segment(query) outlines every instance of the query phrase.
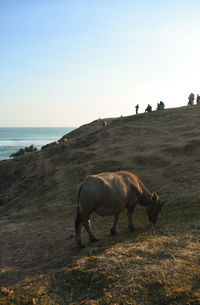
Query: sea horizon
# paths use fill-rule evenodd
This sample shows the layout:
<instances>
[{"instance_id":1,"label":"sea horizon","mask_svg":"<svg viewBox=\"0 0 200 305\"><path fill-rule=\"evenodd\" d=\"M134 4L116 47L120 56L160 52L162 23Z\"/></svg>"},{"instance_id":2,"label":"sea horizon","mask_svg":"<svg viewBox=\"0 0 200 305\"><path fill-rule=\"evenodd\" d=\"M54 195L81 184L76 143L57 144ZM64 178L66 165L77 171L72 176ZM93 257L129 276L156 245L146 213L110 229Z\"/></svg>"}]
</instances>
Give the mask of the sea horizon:
<instances>
[{"instance_id":1,"label":"sea horizon","mask_svg":"<svg viewBox=\"0 0 200 305\"><path fill-rule=\"evenodd\" d=\"M0 126L0 128L74 128L74 129L79 127L67 126Z\"/></svg>"},{"instance_id":2,"label":"sea horizon","mask_svg":"<svg viewBox=\"0 0 200 305\"><path fill-rule=\"evenodd\" d=\"M53 142L60 139L66 134L77 128L75 127L35 127L15 127L9 126L11 127L0 127L0 161L7 159L10 159L10 155L20 149L33 144L37 149L41 149L42 146Z\"/></svg>"}]
</instances>

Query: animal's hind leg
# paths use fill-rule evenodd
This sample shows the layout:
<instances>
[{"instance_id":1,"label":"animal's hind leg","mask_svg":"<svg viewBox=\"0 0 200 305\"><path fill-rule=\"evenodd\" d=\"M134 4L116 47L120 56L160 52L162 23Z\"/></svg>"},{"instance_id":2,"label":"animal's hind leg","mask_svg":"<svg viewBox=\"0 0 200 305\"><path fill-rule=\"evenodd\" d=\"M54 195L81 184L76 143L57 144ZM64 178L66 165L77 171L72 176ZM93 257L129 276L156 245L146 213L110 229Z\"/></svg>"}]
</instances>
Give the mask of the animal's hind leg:
<instances>
[{"instance_id":1,"label":"animal's hind leg","mask_svg":"<svg viewBox=\"0 0 200 305\"><path fill-rule=\"evenodd\" d=\"M92 242L96 242L97 240L94 236L91 231L90 224L90 219L88 218L83 224L88 234L90 239Z\"/></svg>"},{"instance_id":2,"label":"animal's hind leg","mask_svg":"<svg viewBox=\"0 0 200 305\"><path fill-rule=\"evenodd\" d=\"M115 215L114 218L114 220L110 230L111 234L112 235L116 235L117 234L116 229L117 222L119 218L119 215Z\"/></svg>"},{"instance_id":3,"label":"animal's hind leg","mask_svg":"<svg viewBox=\"0 0 200 305\"><path fill-rule=\"evenodd\" d=\"M76 242L79 246L80 248L85 246L82 244L81 237L81 232L82 224L80 220L80 214L78 213L75 220L75 224L76 238Z\"/></svg>"}]
</instances>

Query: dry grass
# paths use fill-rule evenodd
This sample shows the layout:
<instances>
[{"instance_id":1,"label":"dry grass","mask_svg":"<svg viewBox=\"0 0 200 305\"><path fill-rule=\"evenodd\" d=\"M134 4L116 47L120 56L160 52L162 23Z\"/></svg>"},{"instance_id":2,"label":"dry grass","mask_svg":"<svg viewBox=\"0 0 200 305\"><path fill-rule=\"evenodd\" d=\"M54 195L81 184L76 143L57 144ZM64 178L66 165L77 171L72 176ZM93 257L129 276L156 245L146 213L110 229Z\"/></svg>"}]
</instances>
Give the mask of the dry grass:
<instances>
[{"instance_id":1,"label":"dry grass","mask_svg":"<svg viewBox=\"0 0 200 305\"><path fill-rule=\"evenodd\" d=\"M200 304L200 245L199 241L200 219L200 201L199 182L200 178L199 135L199 125L200 106L193 106L123 118L107 119L109 124L103 128L102 121L97 120L74 131L66 136L69 141L60 140L60 145L53 144L41 151L10 161L0 162L0 282L0 305L11 304L122 304ZM158 192L161 198L167 202L160 215L157 226L150 226L142 207L137 207L134 218L137 231L133 234L128 231L126 212L121 215L118 230L119 234L114 237L108 236L111 219L92 215L92 228L99 241L94 244L89 243L85 232L82 237L88 248L79 251L74 244L74 231L73 224L76 207L76 193L78 185L87 174L120 169L132 170L139 175L150 190Z\"/></svg>"}]
</instances>

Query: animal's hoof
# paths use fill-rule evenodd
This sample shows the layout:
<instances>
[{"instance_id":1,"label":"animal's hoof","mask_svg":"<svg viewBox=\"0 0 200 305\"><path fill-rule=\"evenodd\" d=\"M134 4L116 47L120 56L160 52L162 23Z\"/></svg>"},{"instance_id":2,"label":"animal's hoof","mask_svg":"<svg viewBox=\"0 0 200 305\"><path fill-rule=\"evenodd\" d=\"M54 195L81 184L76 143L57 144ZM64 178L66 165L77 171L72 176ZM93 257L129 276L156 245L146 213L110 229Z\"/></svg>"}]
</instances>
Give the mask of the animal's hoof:
<instances>
[{"instance_id":1,"label":"animal's hoof","mask_svg":"<svg viewBox=\"0 0 200 305\"><path fill-rule=\"evenodd\" d=\"M95 238L93 238L92 237L91 242L97 242L99 240Z\"/></svg>"},{"instance_id":2,"label":"animal's hoof","mask_svg":"<svg viewBox=\"0 0 200 305\"><path fill-rule=\"evenodd\" d=\"M129 227L129 228L131 232L135 232L136 231L135 227Z\"/></svg>"},{"instance_id":3,"label":"animal's hoof","mask_svg":"<svg viewBox=\"0 0 200 305\"><path fill-rule=\"evenodd\" d=\"M80 249L86 248L86 246L84 244L80 243L78 245Z\"/></svg>"},{"instance_id":4,"label":"animal's hoof","mask_svg":"<svg viewBox=\"0 0 200 305\"><path fill-rule=\"evenodd\" d=\"M111 228L110 233L112 236L117 235L119 234L115 231L114 232Z\"/></svg>"}]
</instances>

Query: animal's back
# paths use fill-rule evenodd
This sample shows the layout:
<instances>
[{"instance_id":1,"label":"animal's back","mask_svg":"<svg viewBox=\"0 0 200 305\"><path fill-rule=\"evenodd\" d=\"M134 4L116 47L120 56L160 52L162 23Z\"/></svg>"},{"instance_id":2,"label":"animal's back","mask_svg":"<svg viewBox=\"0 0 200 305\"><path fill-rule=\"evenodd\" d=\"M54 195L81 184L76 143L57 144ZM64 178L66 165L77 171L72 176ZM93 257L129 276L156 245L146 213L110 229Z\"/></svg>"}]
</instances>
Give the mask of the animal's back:
<instances>
[{"instance_id":1,"label":"animal's back","mask_svg":"<svg viewBox=\"0 0 200 305\"><path fill-rule=\"evenodd\" d=\"M137 176L129 172L123 171L117 172L107 172L95 175L88 176L84 182L81 187L80 200L80 208L83 210L87 210L88 214L94 211L102 216L107 215L112 215L118 213L125 208L128 202L130 194L130 190L134 190L132 189L135 188L135 195L140 191L140 186L137 180Z\"/></svg>"}]
</instances>

